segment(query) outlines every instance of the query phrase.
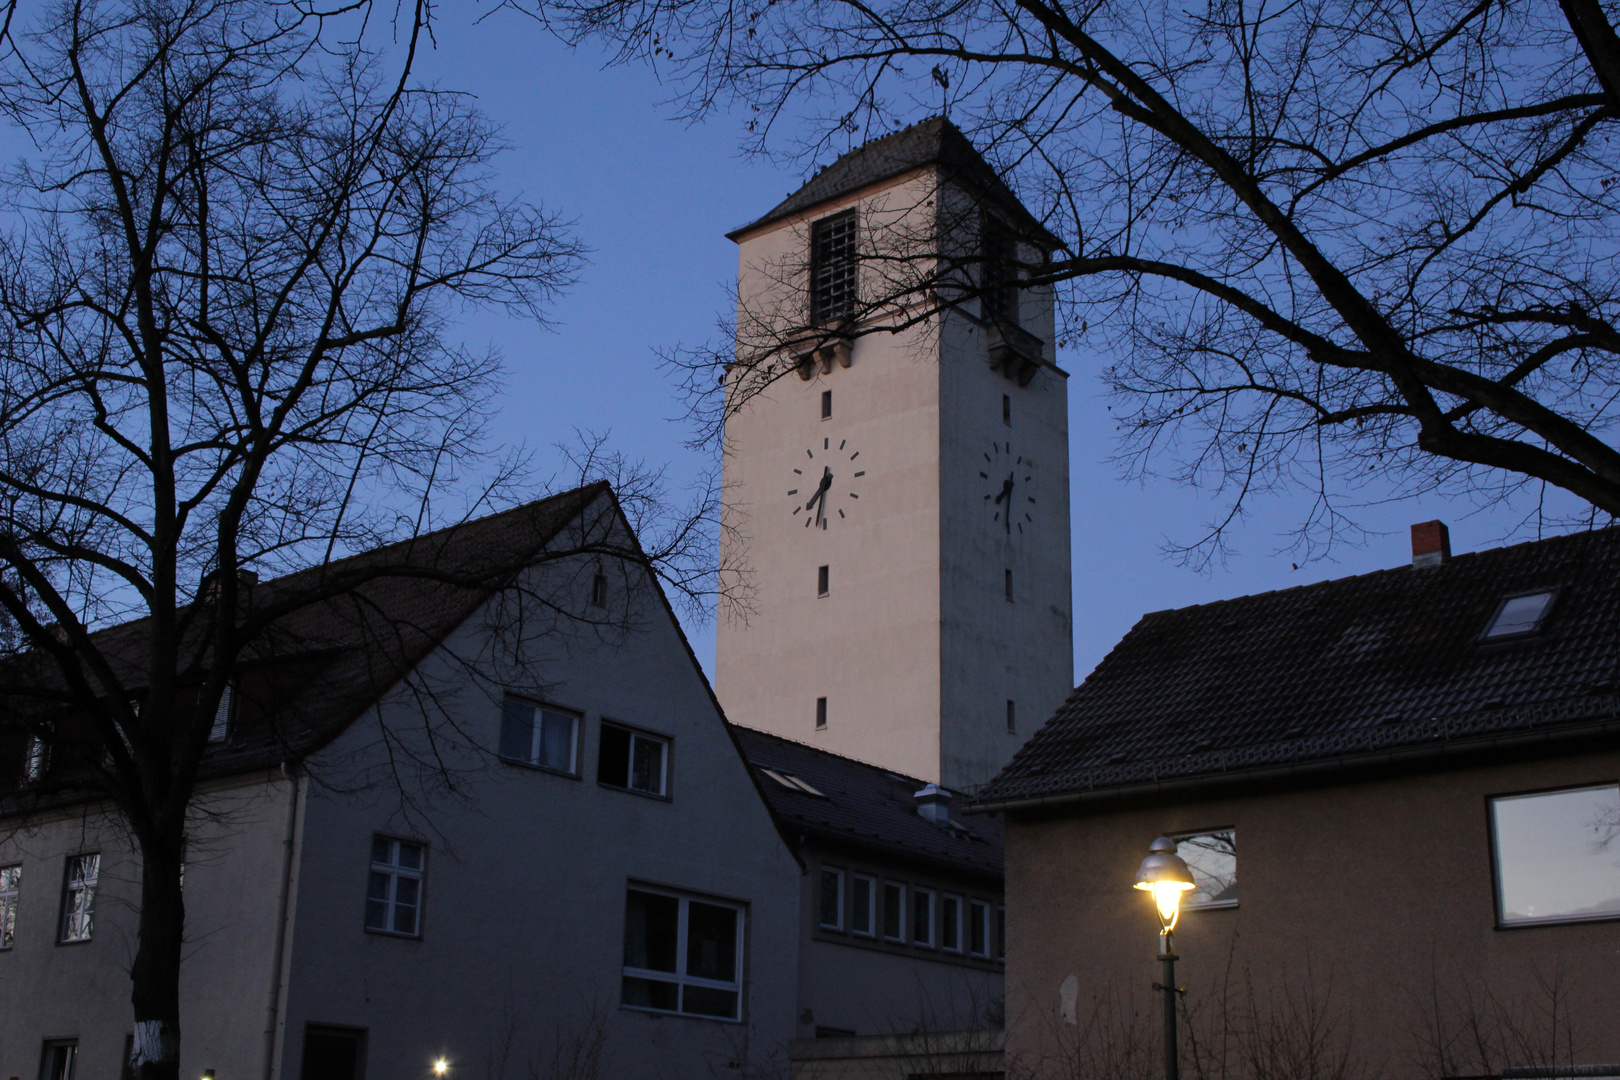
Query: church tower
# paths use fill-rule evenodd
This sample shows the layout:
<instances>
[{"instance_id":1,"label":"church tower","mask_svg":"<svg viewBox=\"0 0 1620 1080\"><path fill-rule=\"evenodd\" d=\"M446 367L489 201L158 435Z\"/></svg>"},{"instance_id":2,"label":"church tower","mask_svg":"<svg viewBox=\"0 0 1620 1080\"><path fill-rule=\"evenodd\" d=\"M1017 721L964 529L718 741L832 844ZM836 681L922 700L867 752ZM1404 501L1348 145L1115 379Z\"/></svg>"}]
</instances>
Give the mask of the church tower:
<instances>
[{"instance_id":1,"label":"church tower","mask_svg":"<svg viewBox=\"0 0 1620 1080\"><path fill-rule=\"evenodd\" d=\"M728 371L722 564L744 568L750 595L720 618L715 687L730 720L956 788L987 782L1073 689L1066 375L1056 364L1051 292L1010 284L1040 264L1055 244L951 123L936 117L845 154L763 217L729 235L740 247L736 361Z\"/></svg>"}]
</instances>

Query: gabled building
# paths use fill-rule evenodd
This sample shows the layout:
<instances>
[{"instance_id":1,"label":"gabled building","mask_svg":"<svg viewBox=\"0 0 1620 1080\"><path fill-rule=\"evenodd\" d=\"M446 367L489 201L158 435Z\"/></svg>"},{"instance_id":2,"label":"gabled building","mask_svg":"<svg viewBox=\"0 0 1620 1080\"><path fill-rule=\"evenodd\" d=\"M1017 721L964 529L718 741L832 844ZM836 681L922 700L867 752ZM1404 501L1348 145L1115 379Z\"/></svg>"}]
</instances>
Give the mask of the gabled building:
<instances>
[{"instance_id":1,"label":"gabled building","mask_svg":"<svg viewBox=\"0 0 1620 1080\"><path fill-rule=\"evenodd\" d=\"M183 1076L321 1080L426 1076L439 1058L457 1075L518 1076L554 1051L598 1056L602 1075L657 1078L728 1076L777 1054L796 1032L801 874L659 589L636 565L583 554L542 562L545 550L580 551L593 538L634 545L611 491L598 484L362 556L475 578L510 563L539 563L486 589L396 575L288 619L269 654L242 664L194 803L184 877L188 939L182 978ZM131 1033L128 974L139 896L139 861L112 810L84 796L65 757L18 742L5 748L0 886L0 1075L56 1080L119 1076ZM255 595L273 600L288 578L255 585ZM137 623L104 632L139 637Z\"/></svg>"},{"instance_id":2,"label":"gabled building","mask_svg":"<svg viewBox=\"0 0 1620 1080\"><path fill-rule=\"evenodd\" d=\"M1452 557L1440 522L1414 527L1411 566L1144 616L997 778L977 795L976 809L1006 815L1009 1058L1037 1068L1097 1050L1098 1024L1137 1009L1155 1024L1156 920L1132 880L1153 839L1175 838L1198 883L1175 934L1191 1027L1249 1008L1232 1035L1324 1015L1356 1061L1394 1075L1475 1076L1620 1061L1620 1011L1613 994L1620 939L1620 530L1602 530Z\"/></svg>"}]
</instances>

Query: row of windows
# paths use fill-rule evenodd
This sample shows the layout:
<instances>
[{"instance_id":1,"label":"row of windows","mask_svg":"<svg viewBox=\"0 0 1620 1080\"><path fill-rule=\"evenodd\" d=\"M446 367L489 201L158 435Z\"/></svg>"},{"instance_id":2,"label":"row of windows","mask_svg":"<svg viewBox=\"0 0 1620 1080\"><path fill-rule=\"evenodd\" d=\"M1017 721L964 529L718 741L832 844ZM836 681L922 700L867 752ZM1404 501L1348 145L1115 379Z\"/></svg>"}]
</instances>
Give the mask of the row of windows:
<instances>
[{"instance_id":1,"label":"row of windows","mask_svg":"<svg viewBox=\"0 0 1620 1080\"><path fill-rule=\"evenodd\" d=\"M581 775L580 746L585 719L579 713L508 697L503 706L499 751L502 759L569 776ZM607 786L662 797L669 795L671 739L604 719L598 726L597 782Z\"/></svg>"},{"instance_id":2,"label":"row of windows","mask_svg":"<svg viewBox=\"0 0 1620 1080\"><path fill-rule=\"evenodd\" d=\"M825 865L819 871L817 926L823 930L982 958L1002 960L1005 956L1005 908L1000 904L917 885L881 879Z\"/></svg>"},{"instance_id":3,"label":"row of windows","mask_svg":"<svg viewBox=\"0 0 1620 1080\"><path fill-rule=\"evenodd\" d=\"M99 875L99 852L69 856L65 861L55 941L62 944L90 941L93 933L95 899ZM23 867L19 864L0 866L0 949L10 949L14 943L18 920L19 902Z\"/></svg>"}]
</instances>

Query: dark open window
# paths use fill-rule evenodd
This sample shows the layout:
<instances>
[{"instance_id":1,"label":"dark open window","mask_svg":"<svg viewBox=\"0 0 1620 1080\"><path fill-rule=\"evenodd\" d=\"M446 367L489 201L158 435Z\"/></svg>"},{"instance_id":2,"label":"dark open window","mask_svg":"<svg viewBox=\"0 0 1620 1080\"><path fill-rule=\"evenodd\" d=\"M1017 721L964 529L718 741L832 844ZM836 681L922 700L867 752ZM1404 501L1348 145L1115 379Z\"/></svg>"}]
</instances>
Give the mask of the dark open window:
<instances>
[{"instance_id":1,"label":"dark open window","mask_svg":"<svg viewBox=\"0 0 1620 1080\"><path fill-rule=\"evenodd\" d=\"M310 1024L306 1029L302 1057L301 1080L362 1080L364 1075L366 1036L364 1031Z\"/></svg>"},{"instance_id":2,"label":"dark open window","mask_svg":"<svg viewBox=\"0 0 1620 1080\"><path fill-rule=\"evenodd\" d=\"M48 1040L43 1045L40 1072L41 1080L72 1080L76 1074L76 1061L78 1044L76 1040Z\"/></svg>"},{"instance_id":3,"label":"dark open window","mask_svg":"<svg viewBox=\"0 0 1620 1080\"><path fill-rule=\"evenodd\" d=\"M832 392L829 390L824 390L821 394L820 415L823 420L830 419L832 414Z\"/></svg>"},{"instance_id":4,"label":"dark open window","mask_svg":"<svg viewBox=\"0 0 1620 1080\"><path fill-rule=\"evenodd\" d=\"M985 319L1018 325L1018 311L1016 240L1005 225L993 218L986 217L982 229L982 259L981 277L982 285L981 308Z\"/></svg>"},{"instance_id":5,"label":"dark open window","mask_svg":"<svg viewBox=\"0 0 1620 1080\"><path fill-rule=\"evenodd\" d=\"M601 727L598 762L598 781L606 785L658 796L667 795L668 740L604 722Z\"/></svg>"},{"instance_id":6,"label":"dark open window","mask_svg":"<svg viewBox=\"0 0 1620 1080\"><path fill-rule=\"evenodd\" d=\"M852 210L816 221L812 227L810 282L810 317L813 324L831 323L852 317L855 311L858 264L857 245L857 217Z\"/></svg>"}]
</instances>

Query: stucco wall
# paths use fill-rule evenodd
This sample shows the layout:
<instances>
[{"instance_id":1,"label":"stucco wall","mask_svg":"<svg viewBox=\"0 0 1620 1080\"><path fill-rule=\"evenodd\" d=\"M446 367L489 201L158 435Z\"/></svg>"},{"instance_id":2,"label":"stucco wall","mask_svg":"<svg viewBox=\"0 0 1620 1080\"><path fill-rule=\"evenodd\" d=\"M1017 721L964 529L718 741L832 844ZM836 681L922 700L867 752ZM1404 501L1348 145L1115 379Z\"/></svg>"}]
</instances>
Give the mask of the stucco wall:
<instances>
[{"instance_id":1,"label":"stucco wall","mask_svg":"<svg viewBox=\"0 0 1620 1080\"><path fill-rule=\"evenodd\" d=\"M77 1076L118 1077L126 1035L133 1029L128 971L135 952L140 863L122 826L92 806L43 816L24 826L14 821L1 824L0 864L23 864L15 946L0 953L0 1076L37 1076L43 1040L76 1037L80 1045ZM205 786L199 793L187 834L185 885L187 942L181 989L182 1075L196 1075L211 1067L222 1077L262 1077L270 982L291 784L275 772ZM66 856L90 852L101 853L92 940L83 943L56 944Z\"/></svg>"},{"instance_id":2,"label":"stucco wall","mask_svg":"<svg viewBox=\"0 0 1620 1080\"><path fill-rule=\"evenodd\" d=\"M1159 1005L1148 988L1161 973L1155 960L1157 920L1131 881L1151 839L1165 833L1231 826L1237 830L1239 908L1185 913L1176 934L1179 984L1188 988L1187 1006L1211 1020L1219 1008L1219 984L1225 979L1237 1012L1252 990L1263 1011L1317 1002L1360 1061L1398 1075L1419 1075L1424 1058L1417 1041L1438 993L1452 1029L1461 1003L1491 995L1526 1017L1549 1003L1548 984L1555 983L1577 1041L1576 1062L1620 1061L1620 1009L1613 994L1620 921L1495 929L1486 799L1491 795L1614 781L1620 774L1620 754L1608 753L1276 794L1051 817L1011 815L1007 829L1009 1059L1054 1076L1100 1004L1118 1009L1102 1026L1115 1031L1133 1009L1148 1035L1157 1031ZM1506 1059L1495 1066L1540 1063Z\"/></svg>"},{"instance_id":3,"label":"stucco wall","mask_svg":"<svg viewBox=\"0 0 1620 1080\"><path fill-rule=\"evenodd\" d=\"M501 1076L502 1047L510 1045L504 1076L523 1077L530 1054L544 1055L558 1035L579 1032L594 1009L606 1024L607 1075L646 1078L734 1075L734 1064L780 1054L794 1031L799 867L778 835L674 627L650 593L642 592L638 631L622 638L585 633L547 636L540 660L513 689L584 715L580 777L573 778L491 761L501 723L499 699L474 688L452 700L464 746L452 738L441 750L455 771L460 798L407 780L405 803L385 780L384 726L396 742L421 750L411 699L400 693L311 762L312 785L303 843L289 985L283 1076L296 1077L305 1023L316 1022L368 1029L370 1078L419 1076L441 1054L464 1076ZM620 1008L626 886L634 880L741 902L747 907L744 1022L649 1014ZM420 940L373 935L362 929L370 844L375 832L417 839L429 848ZM598 734L603 716L672 738L671 799L661 800L597 785ZM480 652L481 616L448 641L446 650L465 656ZM583 603L591 574L554 566L564 594ZM426 664L427 676L451 687L459 676L444 653ZM377 783L345 793L349 776Z\"/></svg>"}]
</instances>

